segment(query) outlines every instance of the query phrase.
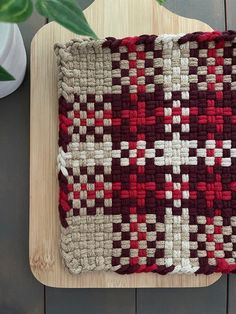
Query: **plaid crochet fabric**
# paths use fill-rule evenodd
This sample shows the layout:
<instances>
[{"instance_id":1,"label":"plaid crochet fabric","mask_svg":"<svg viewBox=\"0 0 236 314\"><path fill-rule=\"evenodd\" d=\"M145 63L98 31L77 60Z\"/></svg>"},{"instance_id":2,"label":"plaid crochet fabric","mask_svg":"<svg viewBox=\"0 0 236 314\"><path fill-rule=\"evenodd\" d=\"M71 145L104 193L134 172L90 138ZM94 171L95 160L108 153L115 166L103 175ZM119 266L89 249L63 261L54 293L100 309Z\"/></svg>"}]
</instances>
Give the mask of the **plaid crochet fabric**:
<instances>
[{"instance_id":1,"label":"plaid crochet fabric","mask_svg":"<svg viewBox=\"0 0 236 314\"><path fill-rule=\"evenodd\" d=\"M58 166L59 170L60 196L59 207L61 223L61 249L65 264L73 274L77 274L83 271L112 270L121 274L138 272L175 273L194 273L233 272L236 268L236 31L153 36L144 36L120 39L110 38L103 40L73 40L64 45L56 44L55 51L58 59L59 77L59 110L60 114Z\"/></svg>"}]
</instances>

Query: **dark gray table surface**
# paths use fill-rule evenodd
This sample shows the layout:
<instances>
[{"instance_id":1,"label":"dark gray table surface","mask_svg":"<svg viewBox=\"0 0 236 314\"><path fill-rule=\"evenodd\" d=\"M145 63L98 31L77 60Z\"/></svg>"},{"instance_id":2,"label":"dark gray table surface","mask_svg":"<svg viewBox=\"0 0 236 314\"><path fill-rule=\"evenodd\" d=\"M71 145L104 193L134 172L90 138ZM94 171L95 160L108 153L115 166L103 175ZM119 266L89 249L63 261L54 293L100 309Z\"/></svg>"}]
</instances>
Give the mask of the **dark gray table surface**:
<instances>
[{"instance_id":1,"label":"dark gray table surface","mask_svg":"<svg viewBox=\"0 0 236 314\"><path fill-rule=\"evenodd\" d=\"M23 84L16 92L0 101L0 183L1 226L0 231L0 245L1 249L0 262L0 314L64 314L68 313L85 314L114 314L118 313L129 314L224 314L236 314L236 275L223 275L219 281L211 286L206 288L176 289L57 289L45 287L36 280L31 273L28 260L28 230L29 180L29 113L30 109L29 102L30 89L29 84L29 67ZM204 21L217 30L236 29L236 0L168 0L165 6L178 14ZM47 21L35 13L28 21L20 25L27 51L29 57L30 41L39 28ZM94 1L91 0L80 0L81 7L85 7Z\"/></svg>"}]
</instances>

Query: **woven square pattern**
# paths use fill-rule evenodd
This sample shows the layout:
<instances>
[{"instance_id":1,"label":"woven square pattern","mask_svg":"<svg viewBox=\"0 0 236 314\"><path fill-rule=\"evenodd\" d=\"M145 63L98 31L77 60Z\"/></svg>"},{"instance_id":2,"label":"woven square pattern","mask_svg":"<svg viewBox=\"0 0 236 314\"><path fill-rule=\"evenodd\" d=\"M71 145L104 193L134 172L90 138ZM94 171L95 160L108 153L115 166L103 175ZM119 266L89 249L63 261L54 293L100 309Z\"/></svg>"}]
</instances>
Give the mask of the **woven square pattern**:
<instances>
[{"instance_id":1,"label":"woven square pattern","mask_svg":"<svg viewBox=\"0 0 236 314\"><path fill-rule=\"evenodd\" d=\"M59 147L58 162L60 191L59 208L61 224L61 250L64 262L71 273L78 274L83 271L109 270L124 274L137 272L176 273L194 273L233 272L236 268L236 32L218 32L152 36L147 35L121 39L109 38L102 40L73 40L64 45L55 45L59 74Z\"/></svg>"}]
</instances>

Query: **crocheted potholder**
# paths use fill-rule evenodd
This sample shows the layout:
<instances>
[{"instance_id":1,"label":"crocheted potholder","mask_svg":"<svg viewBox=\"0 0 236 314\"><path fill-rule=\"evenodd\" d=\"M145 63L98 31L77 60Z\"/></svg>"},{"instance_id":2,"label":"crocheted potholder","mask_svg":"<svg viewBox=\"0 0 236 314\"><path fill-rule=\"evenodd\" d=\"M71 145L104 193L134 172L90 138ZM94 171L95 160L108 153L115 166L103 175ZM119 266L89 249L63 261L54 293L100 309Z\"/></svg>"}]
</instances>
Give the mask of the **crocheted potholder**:
<instances>
[{"instance_id":1,"label":"crocheted potholder","mask_svg":"<svg viewBox=\"0 0 236 314\"><path fill-rule=\"evenodd\" d=\"M59 209L61 222L61 249L65 264L73 274L83 271L112 270L122 274L135 272L180 273L196 273L231 272L236 269L236 32L230 32L195 33L183 35L142 36L122 39L108 38L104 40L73 40L64 45L56 44L55 51L58 59L59 75L59 154L58 158L60 193Z\"/></svg>"}]
</instances>

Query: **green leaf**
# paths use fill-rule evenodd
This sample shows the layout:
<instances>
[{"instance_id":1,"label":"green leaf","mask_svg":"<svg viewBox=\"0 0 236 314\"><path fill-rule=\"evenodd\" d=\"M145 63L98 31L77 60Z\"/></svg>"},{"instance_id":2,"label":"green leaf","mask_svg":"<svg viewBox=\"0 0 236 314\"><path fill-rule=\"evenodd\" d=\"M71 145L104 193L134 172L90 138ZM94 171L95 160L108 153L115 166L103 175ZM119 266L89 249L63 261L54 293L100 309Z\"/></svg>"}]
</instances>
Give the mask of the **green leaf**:
<instances>
[{"instance_id":1,"label":"green leaf","mask_svg":"<svg viewBox=\"0 0 236 314\"><path fill-rule=\"evenodd\" d=\"M71 31L77 34L91 37L97 39L97 37L89 25L85 17L81 8L72 0L37 0L36 4L36 8L38 13L48 18L57 22Z\"/></svg>"},{"instance_id":2,"label":"green leaf","mask_svg":"<svg viewBox=\"0 0 236 314\"><path fill-rule=\"evenodd\" d=\"M0 0L0 21L3 22L7 22L16 23L24 21L29 17L32 13L33 6L31 0Z\"/></svg>"},{"instance_id":3,"label":"green leaf","mask_svg":"<svg viewBox=\"0 0 236 314\"><path fill-rule=\"evenodd\" d=\"M11 81L16 79L1 66L0 67L0 81Z\"/></svg>"},{"instance_id":4,"label":"green leaf","mask_svg":"<svg viewBox=\"0 0 236 314\"><path fill-rule=\"evenodd\" d=\"M163 5L166 1L167 0L155 0L161 5Z\"/></svg>"}]
</instances>

